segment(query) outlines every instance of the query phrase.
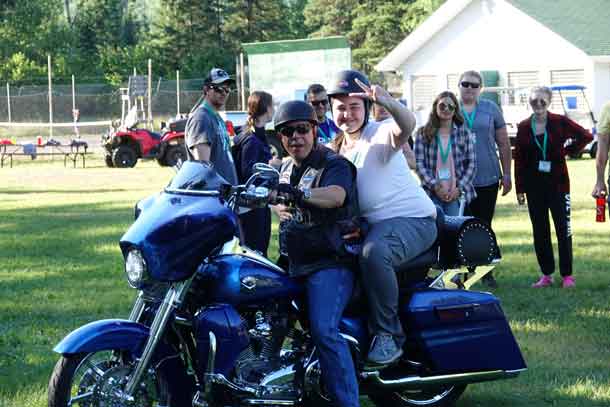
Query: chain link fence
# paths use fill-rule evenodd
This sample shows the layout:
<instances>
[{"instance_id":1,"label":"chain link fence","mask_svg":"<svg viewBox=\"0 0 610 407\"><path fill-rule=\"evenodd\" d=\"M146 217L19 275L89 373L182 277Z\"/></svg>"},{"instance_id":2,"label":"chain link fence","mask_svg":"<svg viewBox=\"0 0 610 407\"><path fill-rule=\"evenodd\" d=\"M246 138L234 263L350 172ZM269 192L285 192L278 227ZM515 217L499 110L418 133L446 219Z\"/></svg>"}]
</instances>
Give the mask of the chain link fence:
<instances>
[{"instance_id":1,"label":"chain link fence","mask_svg":"<svg viewBox=\"0 0 610 407\"><path fill-rule=\"evenodd\" d=\"M54 126L52 132L49 128L49 101L48 86L38 85L0 87L0 138L30 138L40 135L44 137L83 137L95 140L108 129L108 122L121 119L122 105L120 88L128 85L116 87L107 84L91 83L76 83L73 92L71 84L53 85L51 98ZM160 122L176 116L179 113L184 114L189 113L202 95L204 78L186 79L180 81L155 78L151 82L151 108L155 130L159 130ZM226 110L241 110L241 97L235 88L229 95L226 105ZM77 130L73 125L73 105L79 112L79 125ZM97 125L85 125L92 122L107 122ZM148 97L144 96L144 104L148 105ZM136 101L132 97L132 104ZM178 110L178 99L180 104Z\"/></svg>"}]
</instances>

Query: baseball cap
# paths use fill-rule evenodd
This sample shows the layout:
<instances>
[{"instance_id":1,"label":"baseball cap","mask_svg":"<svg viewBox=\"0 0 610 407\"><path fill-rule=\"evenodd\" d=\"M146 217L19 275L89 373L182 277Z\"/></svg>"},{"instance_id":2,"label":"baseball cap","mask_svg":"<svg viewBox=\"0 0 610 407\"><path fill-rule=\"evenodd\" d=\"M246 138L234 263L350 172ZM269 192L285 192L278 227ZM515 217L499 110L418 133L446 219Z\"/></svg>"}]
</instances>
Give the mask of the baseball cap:
<instances>
[{"instance_id":1,"label":"baseball cap","mask_svg":"<svg viewBox=\"0 0 610 407\"><path fill-rule=\"evenodd\" d=\"M221 84L226 82L235 83L234 79L231 79L229 75L225 70L218 68L212 68L209 73L205 80L205 84Z\"/></svg>"}]
</instances>

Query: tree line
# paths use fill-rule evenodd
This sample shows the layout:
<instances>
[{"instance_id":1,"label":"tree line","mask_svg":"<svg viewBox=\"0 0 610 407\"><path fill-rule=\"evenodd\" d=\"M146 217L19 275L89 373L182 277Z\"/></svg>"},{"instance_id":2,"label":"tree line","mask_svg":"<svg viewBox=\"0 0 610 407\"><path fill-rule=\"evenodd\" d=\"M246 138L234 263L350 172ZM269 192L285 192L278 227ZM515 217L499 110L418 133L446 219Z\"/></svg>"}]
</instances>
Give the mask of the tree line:
<instances>
[{"instance_id":1,"label":"tree line","mask_svg":"<svg viewBox=\"0 0 610 407\"><path fill-rule=\"evenodd\" d=\"M124 83L135 67L144 73L148 58L153 59L153 75L171 78L179 68L182 78L201 77L213 66L222 66L232 73L235 69L235 57L242 51L241 43L284 40L335 35L346 35L351 46L354 66L370 74L375 64L446 0L188 0L0 0L0 82L15 84L44 84L47 79L47 55L51 54L54 81L67 83L74 74L80 82L103 82L114 85Z\"/></svg>"}]
</instances>

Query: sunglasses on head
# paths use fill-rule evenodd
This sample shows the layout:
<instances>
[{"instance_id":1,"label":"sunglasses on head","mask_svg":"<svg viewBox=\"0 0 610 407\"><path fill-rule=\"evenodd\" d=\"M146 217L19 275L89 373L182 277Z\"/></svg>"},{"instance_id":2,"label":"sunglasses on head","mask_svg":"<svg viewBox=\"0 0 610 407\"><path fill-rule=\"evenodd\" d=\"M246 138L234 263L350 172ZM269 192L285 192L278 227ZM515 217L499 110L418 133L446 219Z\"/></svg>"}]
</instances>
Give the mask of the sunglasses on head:
<instances>
[{"instance_id":1,"label":"sunglasses on head","mask_svg":"<svg viewBox=\"0 0 610 407\"><path fill-rule=\"evenodd\" d=\"M281 135L285 136L285 137L289 138L293 137L295 132L302 135L308 134L312 129L312 128L311 124L298 124L300 125L292 126L286 126L284 127L279 131Z\"/></svg>"},{"instance_id":2,"label":"sunglasses on head","mask_svg":"<svg viewBox=\"0 0 610 407\"><path fill-rule=\"evenodd\" d=\"M462 81L460 84L461 87L465 88L469 88L476 89L480 88L481 84L467 81Z\"/></svg>"},{"instance_id":3,"label":"sunglasses on head","mask_svg":"<svg viewBox=\"0 0 610 407\"><path fill-rule=\"evenodd\" d=\"M310 101L310 104L315 107L320 106L325 106L328 104L328 100L326 99L322 99L324 100Z\"/></svg>"},{"instance_id":4,"label":"sunglasses on head","mask_svg":"<svg viewBox=\"0 0 610 407\"><path fill-rule=\"evenodd\" d=\"M441 102L439 104L438 102L438 107L441 111L454 112L456 107L452 104Z\"/></svg>"},{"instance_id":5,"label":"sunglasses on head","mask_svg":"<svg viewBox=\"0 0 610 407\"><path fill-rule=\"evenodd\" d=\"M545 99L531 99L530 101L530 105L535 106L537 106L546 107L548 103Z\"/></svg>"},{"instance_id":6,"label":"sunglasses on head","mask_svg":"<svg viewBox=\"0 0 610 407\"><path fill-rule=\"evenodd\" d=\"M231 92L231 88L227 86L210 85L210 88L219 93L227 94Z\"/></svg>"}]
</instances>

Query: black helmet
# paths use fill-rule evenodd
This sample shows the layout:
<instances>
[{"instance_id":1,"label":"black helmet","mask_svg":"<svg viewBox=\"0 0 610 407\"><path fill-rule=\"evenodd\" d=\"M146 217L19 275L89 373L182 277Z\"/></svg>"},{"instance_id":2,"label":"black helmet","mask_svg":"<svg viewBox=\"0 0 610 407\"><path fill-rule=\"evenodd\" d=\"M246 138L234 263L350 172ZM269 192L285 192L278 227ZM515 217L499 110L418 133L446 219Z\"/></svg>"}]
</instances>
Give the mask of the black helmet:
<instances>
[{"instance_id":1,"label":"black helmet","mask_svg":"<svg viewBox=\"0 0 610 407\"><path fill-rule=\"evenodd\" d=\"M356 70L344 70L337 73L333 79L331 87L326 94L330 97L340 95L346 95L350 93L359 93L363 92L362 88L356 83L356 79L370 87L370 83L366 75Z\"/></svg>"},{"instance_id":2,"label":"black helmet","mask_svg":"<svg viewBox=\"0 0 610 407\"><path fill-rule=\"evenodd\" d=\"M278 131L286 124L293 121L308 121L314 125L317 125L317 116L312 106L305 102L296 100L282 103L277 110L274 117L274 126Z\"/></svg>"},{"instance_id":3,"label":"black helmet","mask_svg":"<svg viewBox=\"0 0 610 407\"><path fill-rule=\"evenodd\" d=\"M362 93L363 89L354 81L357 79L367 86L370 86L370 82L367 76L356 70L344 70L337 73L333 79L331 87L327 92L328 98L331 108L332 113L332 98L336 96L347 95L351 93ZM362 127L364 127L368 123L370 110L372 102L368 99L364 99L364 106L365 110L364 121Z\"/></svg>"}]
</instances>

